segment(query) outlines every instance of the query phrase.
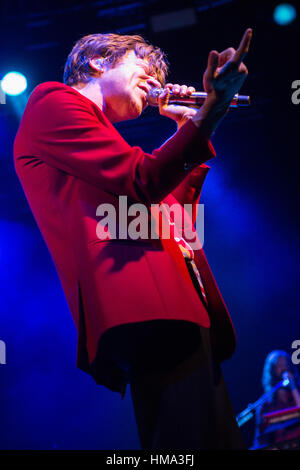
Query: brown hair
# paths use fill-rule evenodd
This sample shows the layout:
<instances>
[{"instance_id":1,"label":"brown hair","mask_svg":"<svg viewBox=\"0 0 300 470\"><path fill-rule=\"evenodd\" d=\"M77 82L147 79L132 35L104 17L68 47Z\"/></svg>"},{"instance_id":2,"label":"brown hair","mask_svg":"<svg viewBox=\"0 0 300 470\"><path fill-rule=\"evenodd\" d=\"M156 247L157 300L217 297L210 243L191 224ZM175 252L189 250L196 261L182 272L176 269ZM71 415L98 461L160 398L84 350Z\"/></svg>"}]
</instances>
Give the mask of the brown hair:
<instances>
[{"instance_id":1,"label":"brown hair","mask_svg":"<svg viewBox=\"0 0 300 470\"><path fill-rule=\"evenodd\" d=\"M85 36L78 40L75 44L67 59L64 69L63 82L68 85L72 86L80 82L87 83L92 77L97 76L97 72L89 65L89 60L97 56L104 58L106 63L113 68L122 56L123 57L129 51L133 50L140 59L146 58L149 62L151 75L155 75L159 82L164 86L167 73L168 73L168 62L165 55L160 48L153 46L149 43L140 35L123 35L108 33L106 34L93 34Z\"/></svg>"}]
</instances>

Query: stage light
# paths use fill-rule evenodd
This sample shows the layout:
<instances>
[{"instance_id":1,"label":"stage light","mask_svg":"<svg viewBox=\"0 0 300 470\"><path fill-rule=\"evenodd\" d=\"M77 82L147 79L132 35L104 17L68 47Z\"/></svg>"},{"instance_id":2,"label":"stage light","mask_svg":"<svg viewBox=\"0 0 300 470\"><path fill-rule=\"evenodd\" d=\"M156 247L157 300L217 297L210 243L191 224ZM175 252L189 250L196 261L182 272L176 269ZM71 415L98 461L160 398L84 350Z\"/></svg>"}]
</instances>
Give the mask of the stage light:
<instances>
[{"instance_id":1,"label":"stage light","mask_svg":"<svg viewBox=\"0 0 300 470\"><path fill-rule=\"evenodd\" d=\"M11 95L14 96L19 95L25 91L27 87L27 82L26 77L22 74L18 72L13 71L6 74L1 81L1 85L2 89L7 95Z\"/></svg>"},{"instance_id":2,"label":"stage light","mask_svg":"<svg viewBox=\"0 0 300 470\"><path fill-rule=\"evenodd\" d=\"M273 16L274 21L278 24L282 26L284 26L290 24L296 17L296 10L294 6L288 3L283 3L285 4L280 4L274 9Z\"/></svg>"}]
</instances>

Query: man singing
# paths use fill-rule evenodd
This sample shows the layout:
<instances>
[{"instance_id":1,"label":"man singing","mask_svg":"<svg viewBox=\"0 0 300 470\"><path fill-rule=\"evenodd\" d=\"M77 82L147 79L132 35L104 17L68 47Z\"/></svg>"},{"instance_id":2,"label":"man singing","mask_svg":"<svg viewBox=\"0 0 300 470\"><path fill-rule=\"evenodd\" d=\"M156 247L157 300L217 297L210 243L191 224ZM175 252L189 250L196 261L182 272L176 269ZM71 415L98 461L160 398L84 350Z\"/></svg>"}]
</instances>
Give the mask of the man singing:
<instances>
[{"instance_id":1,"label":"man singing","mask_svg":"<svg viewBox=\"0 0 300 470\"><path fill-rule=\"evenodd\" d=\"M205 257L195 229L196 212L202 185L209 167L204 163L216 155L209 139L226 113L233 97L240 89L248 73L243 61L249 47L253 30L247 28L237 50L229 48L220 53L211 50L202 83L207 96L200 110L168 104L170 92L184 96L196 91L192 87L165 84L168 67L162 51L146 42L142 37L112 34L94 34L83 37L76 43L68 57L64 72L64 83L46 82L36 87L29 99L15 141L14 149L15 167L29 204L53 259L78 331L77 363L79 368L90 374L96 382L124 395L129 383L142 449L239 449L243 447L220 369L220 362L232 355L235 347L235 335L227 310ZM177 132L150 155L140 148L129 146L115 129L114 123L139 117L148 104L147 95L152 88L165 88L158 100L160 114L177 122ZM147 228L154 221L158 236L130 238L130 233L120 229L124 214L119 203L126 198L128 207L138 203L148 210ZM185 231L162 206L180 207L184 228L188 225L198 243L190 244ZM115 224L104 226L104 211L113 208L115 215ZM159 222L172 229L168 237L162 237ZM184 207L185 203L193 206L190 214Z\"/></svg>"}]
</instances>

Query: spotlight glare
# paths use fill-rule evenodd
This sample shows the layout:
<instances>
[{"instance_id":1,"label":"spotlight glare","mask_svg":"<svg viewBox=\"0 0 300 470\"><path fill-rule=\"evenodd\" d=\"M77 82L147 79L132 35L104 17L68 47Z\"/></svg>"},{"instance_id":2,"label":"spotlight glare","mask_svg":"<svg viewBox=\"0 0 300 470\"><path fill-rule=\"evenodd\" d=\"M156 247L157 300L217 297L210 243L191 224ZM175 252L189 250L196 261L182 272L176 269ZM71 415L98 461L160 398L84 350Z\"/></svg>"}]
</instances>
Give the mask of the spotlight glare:
<instances>
[{"instance_id":1,"label":"spotlight glare","mask_svg":"<svg viewBox=\"0 0 300 470\"><path fill-rule=\"evenodd\" d=\"M8 95L16 96L22 93L26 90L27 86L27 82L26 77L22 74L18 72L13 71L6 74L1 81L1 86L3 91Z\"/></svg>"},{"instance_id":2,"label":"spotlight glare","mask_svg":"<svg viewBox=\"0 0 300 470\"><path fill-rule=\"evenodd\" d=\"M273 18L276 23L282 26L284 26L290 24L296 17L296 10L294 6L288 3L284 3L276 6L273 13Z\"/></svg>"}]
</instances>

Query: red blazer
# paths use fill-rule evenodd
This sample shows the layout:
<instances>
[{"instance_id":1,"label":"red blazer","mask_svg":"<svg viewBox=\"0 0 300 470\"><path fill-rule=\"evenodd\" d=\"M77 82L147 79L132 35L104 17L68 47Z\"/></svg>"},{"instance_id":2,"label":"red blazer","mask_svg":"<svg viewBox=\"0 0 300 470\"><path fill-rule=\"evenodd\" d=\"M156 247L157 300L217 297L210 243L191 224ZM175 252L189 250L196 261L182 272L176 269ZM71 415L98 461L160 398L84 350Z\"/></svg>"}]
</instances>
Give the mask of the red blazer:
<instances>
[{"instance_id":1,"label":"red blazer","mask_svg":"<svg viewBox=\"0 0 300 470\"><path fill-rule=\"evenodd\" d=\"M192 221L182 207L183 214L193 230L201 188L208 169L203 163L216 155L210 142L203 138L192 121L188 122L165 143L151 154L144 153L141 148L129 146L102 112L94 103L69 86L56 82L48 82L38 86L30 96L14 144L15 167L29 204L51 254L64 290L78 333L77 366L93 375L96 382L118 391L123 390L124 382L118 369L104 365L93 368L103 333L118 325L159 319L182 320L207 327L212 323L212 336L216 355L222 360L230 356L235 348L235 336L228 313L202 250L195 250L195 259L207 293L209 317L198 296L189 276L182 254L174 240L100 240L95 233L99 219L96 215L96 208L103 203L113 204L118 214L119 195L127 196L129 202L142 203L150 208L151 204L164 202L170 205L175 202L194 204ZM187 160L191 166L186 169Z\"/></svg>"}]
</instances>

